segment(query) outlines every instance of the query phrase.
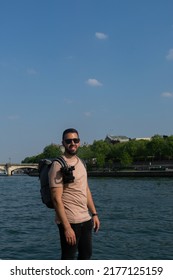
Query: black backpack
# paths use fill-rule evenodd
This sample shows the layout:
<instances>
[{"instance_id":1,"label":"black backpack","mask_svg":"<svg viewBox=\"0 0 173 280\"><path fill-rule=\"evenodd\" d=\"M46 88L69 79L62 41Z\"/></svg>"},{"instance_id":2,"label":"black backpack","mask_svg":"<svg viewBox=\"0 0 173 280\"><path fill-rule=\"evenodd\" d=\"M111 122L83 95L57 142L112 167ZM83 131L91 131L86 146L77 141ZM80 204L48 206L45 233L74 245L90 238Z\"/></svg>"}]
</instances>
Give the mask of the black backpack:
<instances>
[{"instance_id":1,"label":"black backpack","mask_svg":"<svg viewBox=\"0 0 173 280\"><path fill-rule=\"evenodd\" d=\"M63 178L63 184L75 182L74 181L73 172L74 168L73 166L69 167L66 162L64 158L61 156L58 157L54 159L43 159L39 161L38 169L40 182L40 190L42 202L49 208L54 209L54 206L52 201L50 188L49 185L49 178L48 174L51 166L54 161L56 161L61 164L61 170ZM86 169L86 166L85 162L81 159L80 159L84 166Z\"/></svg>"},{"instance_id":2,"label":"black backpack","mask_svg":"<svg viewBox=\"0 0 173 280\"><path fill-rule=\"evenodd\" d=\"M52 201L50 189L49 184L49 178L48 174L51 166L54 161L56 161L60 163L63 169L64 168L68 168L67 164L63 157L62 158L61 156L54 159L43 159L39 161L38 169L39 173L40 185L40 190L42 202L49 208L54 209L53 203Z\"/></svg>"}]
</instances>

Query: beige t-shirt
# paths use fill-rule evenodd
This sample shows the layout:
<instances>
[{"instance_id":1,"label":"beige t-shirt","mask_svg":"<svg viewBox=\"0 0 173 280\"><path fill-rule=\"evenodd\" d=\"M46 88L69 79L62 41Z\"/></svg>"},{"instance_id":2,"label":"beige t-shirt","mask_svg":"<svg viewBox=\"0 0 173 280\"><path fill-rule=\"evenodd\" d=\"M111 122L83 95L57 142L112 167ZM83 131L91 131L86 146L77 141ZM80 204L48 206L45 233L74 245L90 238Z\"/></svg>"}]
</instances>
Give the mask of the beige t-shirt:
<instances>
[{"instance_id":1,"label":"beige t-shirt","mask_svg":"<svg viewBox=\"0 0 173 280\"><path fill-rule=\"evenodd\" d=\"M64 158L69 166L75 166L75 170L73 170L73 175L75 178L73 183L65 184L63 184L61 170L60 172L61 166L59 163L55 161L52 165L50 170L51 174L51 176L54 176L54 182L53 186L50 183L50 187L58 187L63 189L62 199L67 217L69 222L72 223L79 223L87 221L91 219L91 218L88 211L87 202L87 188L88 184L87 179L87 174L86 169L81 161L78 157L74 157L73 159L67 159L65 156ZM58 224L60 222L57 216L56 219Z\"/></svg>"}]
</instances>

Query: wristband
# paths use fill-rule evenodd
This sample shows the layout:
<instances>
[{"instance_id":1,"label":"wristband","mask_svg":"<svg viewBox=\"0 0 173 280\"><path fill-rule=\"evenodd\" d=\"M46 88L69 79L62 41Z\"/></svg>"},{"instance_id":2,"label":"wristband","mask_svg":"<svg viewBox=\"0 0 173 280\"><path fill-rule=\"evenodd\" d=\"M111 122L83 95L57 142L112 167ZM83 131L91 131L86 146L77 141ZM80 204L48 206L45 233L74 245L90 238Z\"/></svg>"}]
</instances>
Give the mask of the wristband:
<instances>
[{"instance_id":1,"label":"wristband","mask_svg":"<svg viewBox=\"0 0 173 280\"><path fill-rule=\"evenodd\" d=\"M92 217L97 216L99 215L97 213L93 213L92 216Z\"/></svg>"}]
</instances>

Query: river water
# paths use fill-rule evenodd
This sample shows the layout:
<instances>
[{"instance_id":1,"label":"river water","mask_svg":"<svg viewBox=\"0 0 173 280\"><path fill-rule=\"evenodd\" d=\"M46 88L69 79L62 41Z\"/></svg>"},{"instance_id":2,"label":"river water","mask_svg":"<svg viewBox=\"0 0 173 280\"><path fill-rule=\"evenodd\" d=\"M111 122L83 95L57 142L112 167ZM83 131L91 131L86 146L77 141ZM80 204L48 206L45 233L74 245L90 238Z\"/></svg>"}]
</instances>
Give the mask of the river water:
<instances>
[{"instance_id":1,"label":"river water","mask_svg":"<svg viewBox=\"0 0 173 280\"><path fill-rule=\"evenodd\" d=\"M166 260L173 259L173 179L169 178L119 178L89 178L89 183L99 215L101 223L100 231L97 234L93 233L93 260L132 260L143 259L153 260L164 259ZM47 208L42 203L40 198L38 177L20 176L0 176L0 259L25 260L25 259L36 260L44 259L53 260L60 259L60 254L59 235L57 227L54 222L54 211Z\"/></svg>"}]
</instances>

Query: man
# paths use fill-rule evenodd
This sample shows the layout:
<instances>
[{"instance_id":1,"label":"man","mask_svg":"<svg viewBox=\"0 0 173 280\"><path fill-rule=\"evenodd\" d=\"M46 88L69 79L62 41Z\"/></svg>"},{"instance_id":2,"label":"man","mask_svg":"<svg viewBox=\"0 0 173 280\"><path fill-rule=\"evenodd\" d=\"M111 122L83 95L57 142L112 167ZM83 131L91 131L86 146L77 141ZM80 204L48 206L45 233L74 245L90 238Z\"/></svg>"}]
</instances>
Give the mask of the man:
<instances>
[{"instance_id":1,"label":"man","mask_svg":"<svg viewBox=\"0 0 173 280\"><path fill-rule=\"evenodd\" d=\"M63 156L67 163L73 170L74 181L67 183L63 183L63 176L60 164L55 161L52 165L49 174L49 180L53 202L56 213L56 221L58 225L60 234L61 248L62 252L61 259L75 259L78 250L78 259L84 260L91 258L92 252L92 227L96 233L100 228L100 223L92 197L88 184L86 168L81 160L77 156L77 151L80 145L80 141L78 131L72 128L64 130L62 138L62 143L65 149L64 155Z\"/></svg>"}]
</instances>

